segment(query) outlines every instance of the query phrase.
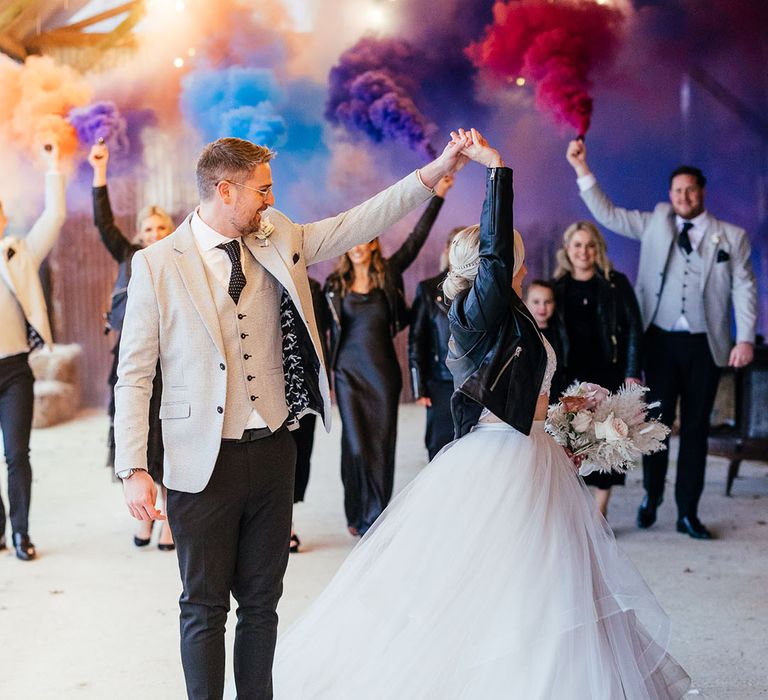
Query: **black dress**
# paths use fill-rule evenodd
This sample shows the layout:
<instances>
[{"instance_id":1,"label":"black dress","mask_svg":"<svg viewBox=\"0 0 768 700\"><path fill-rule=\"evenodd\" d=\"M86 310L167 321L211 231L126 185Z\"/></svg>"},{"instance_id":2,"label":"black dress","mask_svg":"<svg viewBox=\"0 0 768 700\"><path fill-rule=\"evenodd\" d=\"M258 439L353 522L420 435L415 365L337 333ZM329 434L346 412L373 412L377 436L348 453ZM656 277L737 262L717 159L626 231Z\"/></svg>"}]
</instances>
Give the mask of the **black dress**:
<instances>
[{"instance_id":1,"label":"black dress","mask_svg":"<svg viewBox=\"0 0 768 700\"><path fill-rule=\"evenodd\" d=\"M402 383L401 373L390 331L390 312L386 297L382 289L374 289L369 294L347 293L342 302L342 332L335 369L335 391L342 422L341 469L345 493L345 509L348 525L364 534L388 504L393 492L398 404Z\"/></svg>"},{"instance_id":2,"label":"black dress","mask_svg":"<svg viewBox=\"0 0 768 700\"><path fill-rule=\"evenodd\" d=\"M114 389L117 379L120 337L124 316L127 297L127 288L130 278L132 257L141 248L127 240L115 223L106 186L93 188L92 193L93 201L94 221L105 246L119 266L118 277L113 288L110 311L107 316L109 323L108 330L114 331L117 335L115 344L112 350L113 359L108 380L110 391L110 398L108 408L110 423L108 435L108 450L107 467L114 468L115 451L114 432L114 416L115 412ZM159 417L162 392L162 381L159 361L158 360L149 407L149 428L147 450L147 464L149 473L157 484L162 484L164 451L161 424Z\"/></svg>"},{"instance_id":3,"label":"black dress","mask_svg":"<svg viewBox=\"0 0 768 700\"><path fill-rule=\"evenodd\" d=\"M607 356L601 343L597 342L602 321L598 308L599 280L596 274L589 281L578 281L569 276L565 281L565 303L564 316L569 349L566 365L566 376L568 385L574 381L590 382L599 384L610 391L615 391L622 385L625 379L620 367ZM614 485L624 485L626 474L613 472L607 473L593 472L584 478L585 483L603 489L607 489Z\"/></svg>"}]
</instances>

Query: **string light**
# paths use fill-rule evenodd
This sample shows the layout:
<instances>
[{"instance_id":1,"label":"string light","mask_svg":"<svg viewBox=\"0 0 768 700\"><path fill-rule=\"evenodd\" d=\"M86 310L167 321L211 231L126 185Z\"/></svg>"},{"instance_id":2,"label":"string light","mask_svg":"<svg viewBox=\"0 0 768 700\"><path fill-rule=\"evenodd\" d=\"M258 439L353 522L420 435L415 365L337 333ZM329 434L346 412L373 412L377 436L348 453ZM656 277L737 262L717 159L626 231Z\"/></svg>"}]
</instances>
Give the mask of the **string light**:
<instances>
[{"instance_id":1,"label":"string light","mask_svg":"<svg viewBox=\"0 0 768 700\"><path fill-rule=\"evenodd\" d=\"M181 57L175 57L173 61L173 65L177 68L181 69L184 65L184 59Z\"/></svg>"},{"instance_id":2,"label":"string light","mask_svg":"<svg viewBox=\"0 0 768 700\"><path fill-rule=\"evenodd\" d=\"M526 81L524 77L518 77L515 81L516 85L519 87L523 87L526 83Z\"/></svg>"}]
</instances>

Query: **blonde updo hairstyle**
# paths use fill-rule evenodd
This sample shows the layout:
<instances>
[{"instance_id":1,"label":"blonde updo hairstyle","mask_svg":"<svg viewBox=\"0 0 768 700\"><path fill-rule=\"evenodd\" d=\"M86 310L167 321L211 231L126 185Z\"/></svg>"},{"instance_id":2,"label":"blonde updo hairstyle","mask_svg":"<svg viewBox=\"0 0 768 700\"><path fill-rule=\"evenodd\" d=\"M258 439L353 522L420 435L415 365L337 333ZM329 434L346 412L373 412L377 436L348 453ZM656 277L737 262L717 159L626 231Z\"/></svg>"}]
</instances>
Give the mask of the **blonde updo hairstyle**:
<instances>
[{"instance_id":1,"label":"blonde updo hairstyle","mask_svg":"<svg viewBox=\"0 0 768 700\"><path fill-rule=\"evenodd\" d=\"M562 247L556 252L556 259L557 265L554 276L557 279L573 272L573 265L567 254L567 249L575 232L582 231L589 233L596 247L596 265L605 276L609 275L612 269L612 265L607 254L607 246L603 236L595 224L589 221L577 221L568 226L564 233Z\"/></svg>"},{"instance_id":2,"label":"blonde updo hairstyle","mask_svg":"<svg viewBox=\"0 0 768 700\"><path fill-rule=\"evenodd\" d=\"M479 249L480 229L479 224L468 227L456 234L451 243L449 254L449 267L447 275L443 283L443 290L447 299L452 300L462 291L471 287L478 273L480 261ZM514 267L512 273L513 278L519 272L523 265L525 254L524 246L521 234L514 229Z\"/></svg>"}]
</instances>

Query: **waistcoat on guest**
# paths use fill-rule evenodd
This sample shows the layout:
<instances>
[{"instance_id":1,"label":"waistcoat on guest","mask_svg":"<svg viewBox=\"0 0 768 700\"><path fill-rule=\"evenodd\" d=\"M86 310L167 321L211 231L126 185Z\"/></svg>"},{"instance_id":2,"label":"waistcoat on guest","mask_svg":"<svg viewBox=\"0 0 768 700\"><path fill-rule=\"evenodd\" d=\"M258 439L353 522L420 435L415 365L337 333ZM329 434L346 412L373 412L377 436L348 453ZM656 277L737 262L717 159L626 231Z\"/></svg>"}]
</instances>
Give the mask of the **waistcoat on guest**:
<instances>
[{"instance_id":1,"label":"waistcoat on guest","mask_svg":"<svg viewBox=\"0 0 768 700\"><path fill-rule=\"evenodd\" d=\"M222 438L240 439L254 407L272 431L277 430L288 417L282 359L282 334L280 320L280 304L281 286L267 270L254 259L247 247L241 245L241 262L247 282L236 305L226 289L207 271L208 281L218 312L220 328L225 348L227 368L227 391Z\"/></svg>"},{"instance_id":2,"label":"waistcoat on guest","mask_svg":"<svg viewBox=\"0 0 768 700\"><path fill-rule=\"evenodd\" d=\"M703 266L703 261L700 252L703 246L703 240L698 249L692 251L690 255L686 255L677 244L673 245L660 302L652 322L664 330L672 330L679 317L684 314L692 333L706 333L707 329L704 311L704 296L702 292L701 278Z\"/></svg>"}]
</instances>

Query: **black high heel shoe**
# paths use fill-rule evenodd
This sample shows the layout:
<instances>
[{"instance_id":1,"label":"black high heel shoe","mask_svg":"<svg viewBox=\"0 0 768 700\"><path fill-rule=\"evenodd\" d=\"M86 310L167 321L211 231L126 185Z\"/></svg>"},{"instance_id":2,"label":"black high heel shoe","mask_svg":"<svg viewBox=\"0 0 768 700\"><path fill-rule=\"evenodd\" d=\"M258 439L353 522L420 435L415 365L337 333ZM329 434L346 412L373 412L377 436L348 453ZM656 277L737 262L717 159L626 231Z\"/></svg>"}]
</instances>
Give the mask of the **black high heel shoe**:
<instances>
[{"instance_id":1,"label":"black high heel shoe","mask_svg":"<svg viewBox=\"0 0 768 700\"><path fill-rule=\"evenodd\" d=\"M13 542L17 558L23 561L29 561L35 559L36 555L36 550L34 545L32 544L28 535L20 533L13 533Z\"/></svg>"},{"instance_id":2,"label":"black high heel shoe","mask_svg":"<svg viewBox=\"0 0 768 700\"><path fill-rule=\"evenodd\" d=\"M147 538L141 538L135 535L133 537L133 542L136 547L144 547L149 545L150 543L152 532L154 528L154 521L152 521L150 529L150 536Z\"/></svg>"},{"instance_id":3,"label":"black high heel shoe","mask_svg":"<svg viewBox=\"0 0 768 700\"><path fill-rule=\"evenodd\" d=\"M301 544L300 540L296 533L292 533L290 539L290 544L289 553L299 553L299 548Z\"/></svg>"},{"instance_id":4,"label":"black high heel shoe","mask_svg":"<svg viewBox=\"0 0 768 700\"><path fill-rule=\"evenodd\" d=\"M173 542L168 543L158 542L158 550L163 551L175 551L175 543ZM168 526L165 522L161 528L160 538L164 537L163 536L163 529Z\"/></svg>"}]
</instances>

